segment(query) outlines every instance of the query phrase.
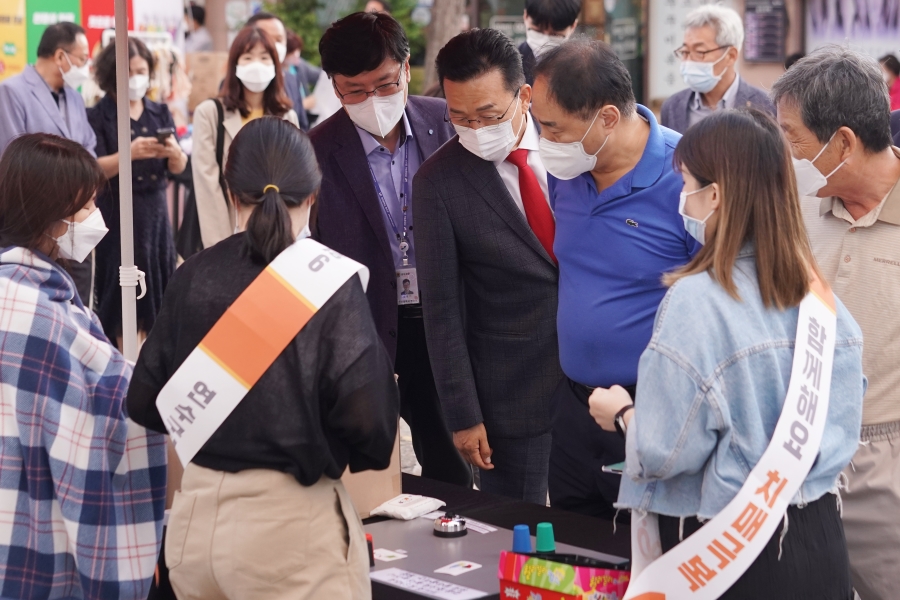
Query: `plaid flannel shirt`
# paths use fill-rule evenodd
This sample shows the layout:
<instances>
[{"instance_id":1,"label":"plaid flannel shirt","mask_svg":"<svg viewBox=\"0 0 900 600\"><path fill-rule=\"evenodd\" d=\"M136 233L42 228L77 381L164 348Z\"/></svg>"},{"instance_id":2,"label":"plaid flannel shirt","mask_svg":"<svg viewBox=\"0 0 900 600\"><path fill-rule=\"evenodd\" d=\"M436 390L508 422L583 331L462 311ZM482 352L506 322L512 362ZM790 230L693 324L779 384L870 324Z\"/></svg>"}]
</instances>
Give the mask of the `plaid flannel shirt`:
<instances>
[{"instance_id":1,"label":"plaid flannel shirt","mask_svg":"<svg viewBox=\"0 0 900 600\"><path fill-rule=\"evenodd\" d=\"M67 273L45 256L16 246L0 250L0 599L146 599L157 559L162 531L166 483L166 454L164 436L145 430L128 419L124 401L132 368L108 341L98 321L84 308Z\"/></svg>"}]
</instances>

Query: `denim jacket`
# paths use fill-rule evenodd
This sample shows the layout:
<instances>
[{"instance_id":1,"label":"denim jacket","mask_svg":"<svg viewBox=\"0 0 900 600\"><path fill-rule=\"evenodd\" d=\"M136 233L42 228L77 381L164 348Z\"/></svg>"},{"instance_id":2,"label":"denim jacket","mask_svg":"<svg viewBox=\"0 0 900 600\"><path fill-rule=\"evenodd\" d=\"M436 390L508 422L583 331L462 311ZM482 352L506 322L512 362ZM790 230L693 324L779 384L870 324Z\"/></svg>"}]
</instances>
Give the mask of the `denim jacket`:
<instances>
[{"instance_id":1,"label":"denim jacket","mask_svg":"<svg viewBox=\"0 0 900 600\"><path fill-rule=\"evenodd\" d=\"M732 274L741 299L737 301L706 273L684 277L669 290L657 312L652 338L639 363L635 413L628 429L626 466L616 506L678 517L696 516L707 520L721 511L735 496L766 449L780 415L790 379L799 311L797 306L784 311L764 307L758 287L755 257L751 246L740 253ZM844 305L837 299L837 336L829 406L823 439L816 461L792 504L806 504L835 489L838 476L857 450L866 380L862 371L862 332Z\"/></svg>"}]
</instances>

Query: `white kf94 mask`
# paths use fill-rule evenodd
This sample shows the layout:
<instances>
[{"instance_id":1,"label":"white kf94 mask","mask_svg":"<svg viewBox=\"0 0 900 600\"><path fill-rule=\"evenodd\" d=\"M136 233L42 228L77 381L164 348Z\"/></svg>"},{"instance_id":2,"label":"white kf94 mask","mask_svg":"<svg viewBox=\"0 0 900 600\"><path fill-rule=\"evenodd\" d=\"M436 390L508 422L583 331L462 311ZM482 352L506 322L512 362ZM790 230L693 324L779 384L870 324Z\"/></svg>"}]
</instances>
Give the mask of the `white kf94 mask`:
<instances>
[{"instance_id":1,"label":"white kf94 mask","mask_svg":"<svg viewBox=\"0 0 900 600\"><path fill-rule=\"evenodd\" d=\"M95 209L83 222L65 221L68 229L61 235L53 239L58 243L60 257L80 263L86 258L108 231L101 213L99 209Z\"/></svg>"}]
</instances>

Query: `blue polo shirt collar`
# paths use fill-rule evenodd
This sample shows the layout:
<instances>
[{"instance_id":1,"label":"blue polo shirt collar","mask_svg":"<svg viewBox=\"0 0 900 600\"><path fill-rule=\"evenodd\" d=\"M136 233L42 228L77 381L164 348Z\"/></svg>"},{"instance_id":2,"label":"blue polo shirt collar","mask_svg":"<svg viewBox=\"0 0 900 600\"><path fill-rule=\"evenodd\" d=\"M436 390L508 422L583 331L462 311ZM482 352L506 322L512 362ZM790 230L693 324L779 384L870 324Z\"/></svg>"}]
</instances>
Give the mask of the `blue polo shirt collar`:
<instances>
[{"instance_id":1,"label":"blue polo shirt collar","mask_svg":"<svg viewBox=\"0 0 900 600\"><path fill-rule=\"evenodd\" d=\"M632 188L647 188L654 184L661 176L665 168L672 168L671 164L666 165L666 143L661 129L652 111L641 105L637 105L637 113L645 119L650 126L650 134L641 159L633 170Z\"/></svg>"},{"instance_id":2,"label":"blue polo shirt collar","mask_svg":"<svg viewBox=\"0 0 900 600\"><path fill-rule=\"evenodd\" d=\"M639 104L636 107L638 115L645 119L650 126L650 133L641 159L633 169L624 175L615 184L599 193L601 203L628 195L635 189L642 189L652 186L661 176L666 165L666 143L660 127L652 111ZM596 193L596 185L590 172L586 172L580 176L586 178L589 186Z\"/></svg>"}]
</instances>

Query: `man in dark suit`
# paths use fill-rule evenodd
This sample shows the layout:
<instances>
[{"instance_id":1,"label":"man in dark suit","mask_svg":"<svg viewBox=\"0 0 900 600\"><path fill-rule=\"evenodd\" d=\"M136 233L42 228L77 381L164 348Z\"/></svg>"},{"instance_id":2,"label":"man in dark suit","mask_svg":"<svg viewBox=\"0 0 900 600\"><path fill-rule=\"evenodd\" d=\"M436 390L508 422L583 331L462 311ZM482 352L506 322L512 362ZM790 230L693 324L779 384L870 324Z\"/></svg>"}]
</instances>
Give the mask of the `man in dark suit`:
<instances>
[{"instance_id":1,"label":"man in dark suit","mask_svg":"<svg viewBox=\"0 0 900 600\"><path fill-rule=\"evenodd\" d=\"M418 224L411 206L412 180L420 165L452 136L452 127L445 121L446 105L443 99L408 97L409 69L409 42L400 24L389 15L357 12L334 23L323 35L319 48L323 67L344 107L310 132L323 177L313 228L315 238L337 251L366 265L371 270L367 294L375 325L395 365L401 396L401 415L411 427L414 447L424 476L462 485L471 484L471 471L456 450L442 414L429 361L418 289L401 297L403 279L416 283Z\"/></svg>"},{"instance_id":2,"label":"man in dark suit","mask_svg":"<svg viewBox=\"0 0 900 600\"><path fill-rule=\"evenodd\" d=\"M457 448L470 463L481 469L481 490L541 504L546 503L550 448L551 398L561 376L556 331L558 271L553 253L555 222L547 197L547 175L538 153L539 134L529 113L532 89L525 83L520 57L514 45L498 30L473 30L456 36L437 54L436 66L447 100L450 120L459 134L424 163L414 179L413 194L417 221L419 281L423 291L426 335L440 399Z\"/></svg>"},{"instance_id":3,"label":"man in dark suit","mask_svg":"<svg viewBox=\"0 0 900 600\"><path fill-rule=\"evenodd\" d=\"M744 38L743 24L740 15L732 9L707 3L690 12L686 18L683 45L674 51L681 61L681 72L688 88L669 97L663 104L661 111L661 124L682 134L691 126L716 110L746 107L754 107L770 113L774 118L775 109L766 92L747 83L736 73L736 65Z\"/></svg>"},{"instance_id":4,"label":"man in dark suit","mask_svg":"<svg viewBox=\"0 0 900 600\"><path fill-rule=\"evenodd\" d=\"M542 54L563 42L573 34L577 26L582 4L582 0L526 0L525 4L524 19L526 30L526 40L517 48L521 55L525 79L527 85L533 85L534 81L533 71L537 60Z\"/></svg>"}]
</instances>

